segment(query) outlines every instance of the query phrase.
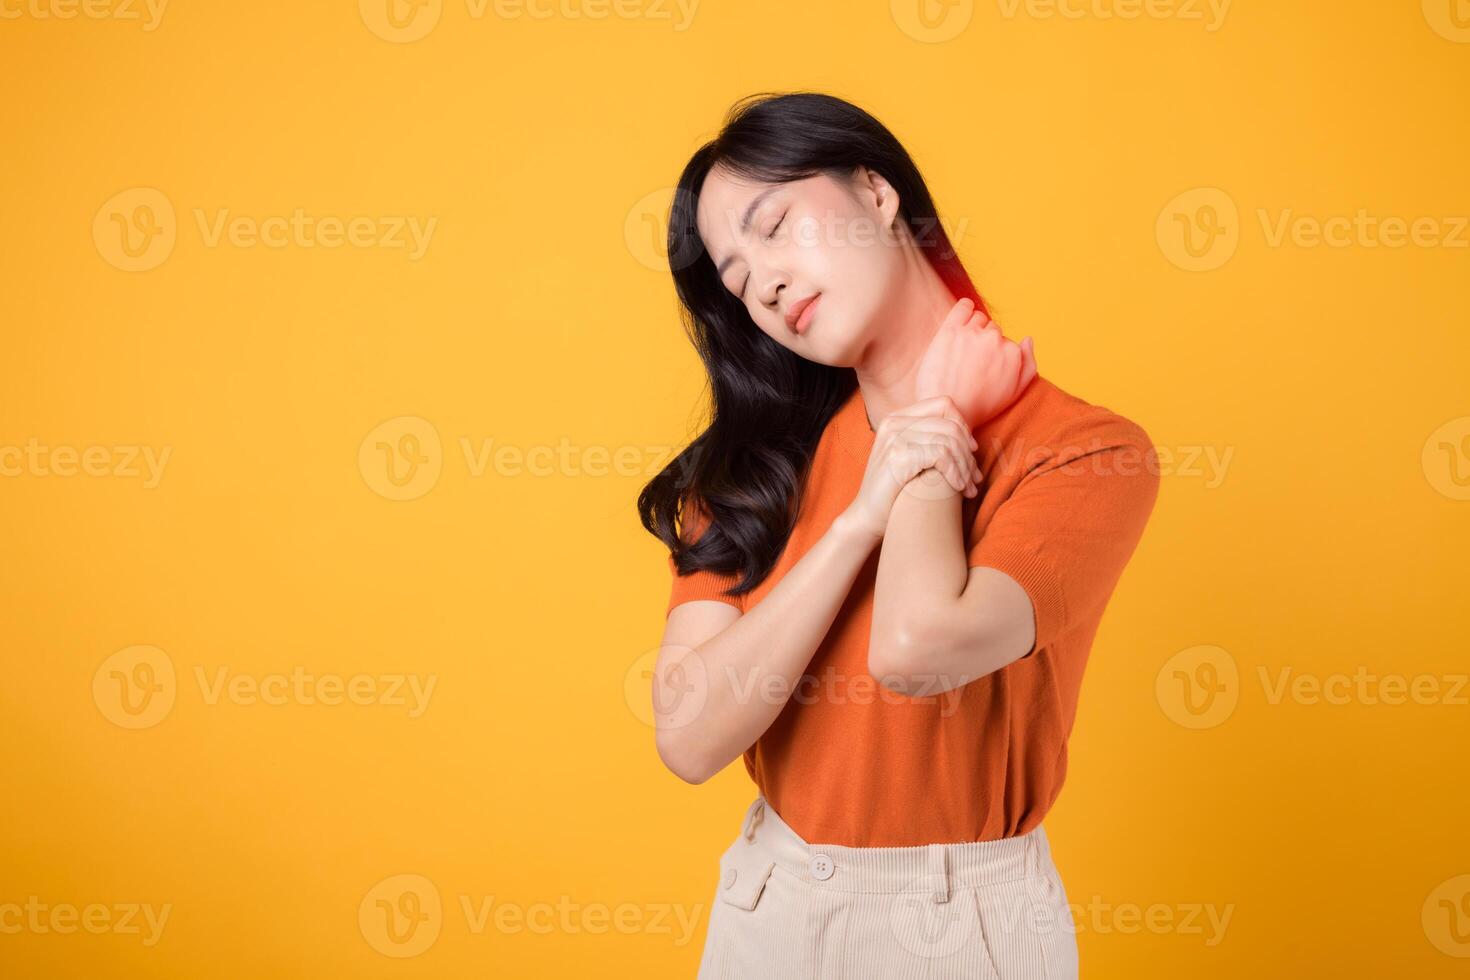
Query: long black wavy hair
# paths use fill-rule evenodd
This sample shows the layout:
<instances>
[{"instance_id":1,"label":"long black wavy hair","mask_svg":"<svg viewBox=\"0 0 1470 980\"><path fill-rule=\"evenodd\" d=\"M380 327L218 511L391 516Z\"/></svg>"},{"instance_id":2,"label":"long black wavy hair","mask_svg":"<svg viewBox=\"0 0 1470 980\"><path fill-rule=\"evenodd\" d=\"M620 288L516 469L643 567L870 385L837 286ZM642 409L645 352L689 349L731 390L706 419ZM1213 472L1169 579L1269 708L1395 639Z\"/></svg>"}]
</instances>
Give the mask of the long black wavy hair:
<instances>
[{"instance_id":1,"label":"long black wavy hair","mask_svg":"<svg viewBox=\"0 0 1470 980\"><path fill-rule=\"evenodd\" d=\"M969 297L981 312L989 313L942 227L933 200L914 162L892 133L868 112L838 97L812 92L748 95L731 107L717 136L695 151L678 180L668 225L667 252L688 335L707 370L713 405L710 425L642 489L637 504L643 526L668 546L680 576L704 569L742 576L725 594L742 595L758 586L774 567L795 524L813 452L828 421L858 384L853 368L824 365L802 358L766 335L750 317L744 304L723 286L696 227L698 193L715 164L742 178L780 184L825 174L846 185L860 164L878 173L897 190L901 215L928 260L956 298ZM693 543L683 534L696 512L705 528Z\"/></svg>"}]
</instances>

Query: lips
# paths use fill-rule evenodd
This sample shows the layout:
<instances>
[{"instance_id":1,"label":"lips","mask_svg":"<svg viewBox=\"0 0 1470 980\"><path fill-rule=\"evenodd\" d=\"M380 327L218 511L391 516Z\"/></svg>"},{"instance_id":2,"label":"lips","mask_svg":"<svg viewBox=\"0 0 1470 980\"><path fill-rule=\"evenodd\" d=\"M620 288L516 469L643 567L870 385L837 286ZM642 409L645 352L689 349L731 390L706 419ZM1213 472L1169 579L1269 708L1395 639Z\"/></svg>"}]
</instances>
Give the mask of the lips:
<instances>
[{"instance_id":1,"label":"lips","mask_svg":"<svg viewBox=\"0 0 1470 980\"><path fill-rule=\"evenodd\" d=\"M804 315L816 302L821 294L817 293L796 302L787 311L785 317L788 327L799 334L803 332L811 319L811 315Z\"/></svg>"}]
</instances>

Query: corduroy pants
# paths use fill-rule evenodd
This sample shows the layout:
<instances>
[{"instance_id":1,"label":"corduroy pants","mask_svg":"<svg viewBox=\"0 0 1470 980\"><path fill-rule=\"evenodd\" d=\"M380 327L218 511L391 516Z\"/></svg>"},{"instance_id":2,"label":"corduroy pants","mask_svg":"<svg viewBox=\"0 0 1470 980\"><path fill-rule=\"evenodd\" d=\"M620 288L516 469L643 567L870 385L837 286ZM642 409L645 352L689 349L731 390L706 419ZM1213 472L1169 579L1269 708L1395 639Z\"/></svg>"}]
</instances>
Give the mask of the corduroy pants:
<instances>
[{"instance_id":1,"label":"corduroy pants","mask_svg":"<svg viewBox=\"0 0 1470 980\"><path fill-rule=\"evenodd\" d=\"M935 980L949 978L1016 980L1077 978L1078 962L1075 928L1043 827L1017 837L981 842L869 848L808 843L795 833L759 794L747 809L740 834L723 854L698 980L867 980Z\"/></svg>"}]
</instances>

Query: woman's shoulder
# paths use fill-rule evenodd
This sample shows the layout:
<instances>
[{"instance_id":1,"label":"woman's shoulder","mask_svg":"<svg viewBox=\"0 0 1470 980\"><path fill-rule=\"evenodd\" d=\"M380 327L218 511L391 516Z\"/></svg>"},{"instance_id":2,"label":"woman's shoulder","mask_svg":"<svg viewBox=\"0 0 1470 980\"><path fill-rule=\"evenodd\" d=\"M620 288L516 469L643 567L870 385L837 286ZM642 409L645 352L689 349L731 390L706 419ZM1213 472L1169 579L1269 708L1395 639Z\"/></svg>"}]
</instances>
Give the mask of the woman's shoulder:
<instances>
[{"instance_id":1,"label":"woman's shoulder","mask_svg":"<svg viewBox=\"0 0 1470 980\"><path fill-rule=\"evenodd\" d=\"M1139 444L1143 449L1151 446L1152 442L1145 428L1133 419L1107 405L1089 401L1061 387L1039 373L1010 407L982 426L982 433L1003 443L1021 441L1031 445L1047 445L1053 448L1082 440L1100 440L1106 444Z\"/></svg>"}]
</instances>

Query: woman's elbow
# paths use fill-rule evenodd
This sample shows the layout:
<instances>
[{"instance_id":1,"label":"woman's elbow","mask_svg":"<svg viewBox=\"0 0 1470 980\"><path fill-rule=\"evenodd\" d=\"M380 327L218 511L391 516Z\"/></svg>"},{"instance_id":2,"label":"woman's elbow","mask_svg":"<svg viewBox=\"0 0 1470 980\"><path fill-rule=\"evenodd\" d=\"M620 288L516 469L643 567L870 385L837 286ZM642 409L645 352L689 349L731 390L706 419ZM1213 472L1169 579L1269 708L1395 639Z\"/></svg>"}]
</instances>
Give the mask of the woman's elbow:
<instances>
[{"instance_id":1,"label":"woman's elbow","mask_svg":"<svg viewBox=\"0 0 1470 980\"><path fill-rule=\"evenodd\" d=\"M909 625L894 629L888 636L874 639L869 648L869 672L884 688L904 696L917 697L937 695L963 686L990 672L978 666L977 659L962 653L952 636L947 636L941 627L912 619Z\"/></svg>"},{"instance_id":2,"label":"woman's elbow","mask_svg":"<svg viewBox=\"0 0 1470 980\"><path fill-rule=\"evenodd\" d=\"M681 737L676 730L659 730L655 739L658 755L667 769L687 783L697 785L706 781L716 772L696 753L691 751L688 737Z\"/></svg>"},{"instance_id":3,"label":"woman's elbow","mask_svg":"<svg viewBox=\"0 0 1470 980\"><path fill-rule=\"evenodd\" d=\"M892 629L871 636L868 653L868 671L883 688L909 696L915 692L918 678L923 669L918 661L926 642L920 630L906 624L899 624Z\"/></svg>"}]
</instances>

